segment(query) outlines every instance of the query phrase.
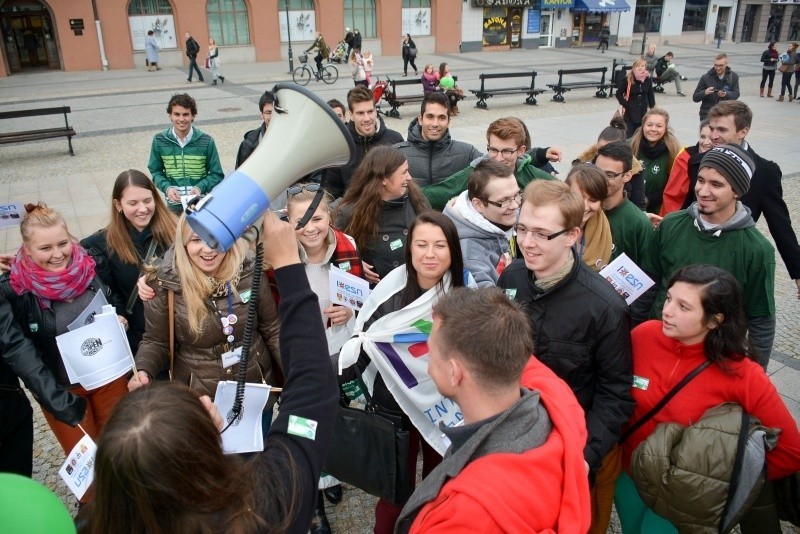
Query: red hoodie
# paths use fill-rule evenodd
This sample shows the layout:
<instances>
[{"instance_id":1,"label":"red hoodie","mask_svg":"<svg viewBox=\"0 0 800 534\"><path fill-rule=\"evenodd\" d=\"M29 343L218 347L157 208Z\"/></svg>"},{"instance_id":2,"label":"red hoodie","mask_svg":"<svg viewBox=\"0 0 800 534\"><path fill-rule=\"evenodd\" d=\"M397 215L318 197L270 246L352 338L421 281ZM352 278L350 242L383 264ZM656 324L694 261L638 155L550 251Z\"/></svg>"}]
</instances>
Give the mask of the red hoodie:
<instances>
[{"instance_id":1,"label":"red hoodie","mask_svg":"<svg viewBox=\"0 0 800 534\"><path fill-rule=\"evenodd\" d=\"M584 413L569 387L548 368L532 357L523 372L521 383L524 388L540 391L542 404L548 412L553 428L544 444L521 454L497 453L488 455L471 462L462 471L443 486L436 500L428 503L420 510L411 527L410 533L505 532L551 532L584 534L590 526L591 516L588 481L583 452L587 437Z\"/></svg>"}]
</instances>

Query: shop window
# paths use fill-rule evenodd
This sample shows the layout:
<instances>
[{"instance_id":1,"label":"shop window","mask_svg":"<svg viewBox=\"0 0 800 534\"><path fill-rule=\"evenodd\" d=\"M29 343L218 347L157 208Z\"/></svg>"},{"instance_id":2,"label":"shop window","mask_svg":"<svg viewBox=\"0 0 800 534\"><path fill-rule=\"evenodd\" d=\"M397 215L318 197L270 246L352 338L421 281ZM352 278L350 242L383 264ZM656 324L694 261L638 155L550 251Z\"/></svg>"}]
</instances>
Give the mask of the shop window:
<instances>
[{"instance_id":1,"label":"shop window","mask_svg":"<svg viewBox=\"0 0 800 534\"><path fill-rule=\"evenodd\" d=\"M507 9L504 7L483 7L483 46L496 46L508 44L508 28Z\"/></svg>"},{"instance_id":2,"label":"shop window","mask_svg":"<svg viewBox=\"0 0 800 534\"><path fill-rule=\"evenodd\" d=\"M634 31L639 33L646 32L659 32L660 29L664 0L638 0L636 6L634 20Z\"/></svg>"},{"instance_id":3,"label":"shop window","mask_svg":"<svg viewBox=\"0 0 800 534\"><path fill-rule=\"evenodd\" d=\"M707 0L687 0L685 10L683 22L682 31L704 31L706 24L709 6Z\"/></svg>"},{"instance_id":4,"label":"shop window","mask_svg":"<svg viewBox=\"0 0 800 534\"><path fill-rule=\"evenodd\" d=\"M208 0L206 9L208 21L209 36L214 39L217 45L246 45L251 44L247 8L244 0Z\"/></svg>"},{"instance_id":5,"label":"shop window","mask_svg":"<svg viewBox=\"0 0 800 534\"><path fill-rule=\"evenodd\" d=\"M374 0L345 0L343 5L344 17L344 26L353 29L358 29L363 39L366 38L373 38L377 37L375 13L375 4Z\"/></svg>"},{"instance_id":6,"label":"shop window","mask_svg":"<svg viewBox=\"0 0 800 534\"><path fill-rule=\"evenodd\" d=\"M149 31L153 31L156 39L163 49L177 48L179 41L175 33L174 20L172 8L168 0L131 0L128 6L128 16L133 50L144 50L144 41Z\"/></svg>"},{"instance_id":7,"label":"shop window","mask_svg":"<svg viewBox=\"0 0 800 534\"><path fill-rule=\"evenodd\" d=\"M316 26L314 5L313 0L289 0L288 21L289 28L291 29L291 37L293 41L311 41L315 39ZM289 34L287 30L287 17L286 4L287 0L280 0L278 3L278 16L281 42L288 42Z\"/></svg>"},{"instance_id":8,"label":"shop window","mask_svg":"<svg viewBox=\"0 0 800 534\"><path fill-rule=\"evenodd\" d=\"M402 7L402 33L404 37L407 33L413 36L422 35L430 35L431 15L431 4L430 0L403 0Z\"/></svg>"}]
</instances>

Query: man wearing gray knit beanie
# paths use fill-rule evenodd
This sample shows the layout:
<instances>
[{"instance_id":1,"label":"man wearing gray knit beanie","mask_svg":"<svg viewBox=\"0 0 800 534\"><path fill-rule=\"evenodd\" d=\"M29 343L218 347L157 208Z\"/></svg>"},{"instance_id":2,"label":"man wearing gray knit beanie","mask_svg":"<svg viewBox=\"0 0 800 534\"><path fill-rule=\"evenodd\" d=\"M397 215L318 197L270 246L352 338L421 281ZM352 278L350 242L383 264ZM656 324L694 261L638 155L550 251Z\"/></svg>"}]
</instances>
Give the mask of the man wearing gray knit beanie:
<instances>
[{"instance_id":1,"label":"man wearing gray knit beanie","mask_svg":"<svg viewBox=\"0 0 800 534\"><path fill-rule=\"evenodd\" d=\"M775 324L774 285L775 259L774 248L755 226L750 210L738 199L748 192L755 168L752 158L738 145L724 144L709 150L702 159L695 188L696 201L685 210L671 213L664 218L655 233L651 248L643 267L661 285L651 315L658 318L665 299L668 280L677 269L692 264L712 264L727 270L736 277L743 289L745 313L748 321L748 336L755 349L755 357L764 368L768 364L774 338Z\"/></svg>"}]
</instances>

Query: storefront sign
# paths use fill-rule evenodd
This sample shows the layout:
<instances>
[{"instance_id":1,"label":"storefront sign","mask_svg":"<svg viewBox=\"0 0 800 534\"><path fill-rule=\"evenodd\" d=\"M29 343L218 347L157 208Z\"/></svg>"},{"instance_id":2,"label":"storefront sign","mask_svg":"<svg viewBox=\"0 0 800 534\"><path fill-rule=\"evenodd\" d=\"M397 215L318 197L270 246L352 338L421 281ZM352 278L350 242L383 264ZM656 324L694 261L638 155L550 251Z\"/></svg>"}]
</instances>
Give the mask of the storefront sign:
<instances>
[{"instance_id":1,"label":"storefront sign","mask_svg":"<svg viewBox=\"0 0 800 534\"><path fill-rule=\"evenodd\" d=\"M527 33L530 34L540 33L541 29L541 12L538 10L534 10L532 9L528 11L528 16Z\"/></svg>"},{"instance_id":2,"label":"storefront sign","mask_svg":"<svg viewBox=\"0 0 800 534\"><path fill-rule=\"evenodd\" d=\"M534 6L538 4L540 0L473 0L474 2L473 7L485 7L500 6L517 7Z\"/></svg>"},{"instance_id":3,"label":"storefront sign","mask_svg":"<svg viewBox=\"0 0 800 534\"><path fill-rule=\"evenodd\" d=\"M542 9L559 9L574 8L575 0L541 0L542 5Z\"/></svg>"}]
</instances>

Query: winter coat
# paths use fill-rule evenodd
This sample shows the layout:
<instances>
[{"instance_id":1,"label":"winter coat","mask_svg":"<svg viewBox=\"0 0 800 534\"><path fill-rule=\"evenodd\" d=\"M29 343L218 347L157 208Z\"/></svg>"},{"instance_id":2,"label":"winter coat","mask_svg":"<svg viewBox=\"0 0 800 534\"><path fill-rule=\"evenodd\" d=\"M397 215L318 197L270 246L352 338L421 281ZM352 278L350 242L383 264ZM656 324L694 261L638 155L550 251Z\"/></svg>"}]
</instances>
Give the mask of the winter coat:
<instances>
[{"instance_id":1,"label":"winter coat","mask_svg":"<svg viewBox=\"0 0 800 534\"><path fill-rule=\"evenodd\" d=\"M536 358L531 358L522 373L521 386L539 397L539 409L544 408L552 427L544 443L534 447L529 444L538 436L531 436L530 392L510 408L484 423L458 449L449 449L441 463L422 481L400 514L395 532L558 532L562 534L584 534L591 524L591 507L582 451L586 436L583 412L568 387Z\"/></svg>"},{"instance_id":2,"label":"winter coat","mask_svg":"<svg viewBox=\"0 0 800 534\"><path fill-rule=\"evenodd\" d=\"M148 35L145 39L145 48L146 56L147 60L151 63L158 63L159 59L158 52L162 49L161 47L154 37Z\"/></svg>"},{"instance_id":3,"label":"winter coat","mask_svg":"<svg viewBox=\"0 0 800 534\"><path fill-rule=\"evenodd\" d=\"M24 335L32 341L39 353L48 371L54 375L60 387L67 387L71 385L55 339L57 332L55 310L51 307L41 309L38 298L32 293L27 291L19 295L11 288L10 273L0 276L0 294L10 303L13 310L14 318L23 330ZM102 281L99 276L95 276L86 291L95 294L100 291L104 292L107 302L117 309L124 309L124 304Z\"/></svg>"},{"instance_id":4,"label":"winter coat","mask_svg":"<svg viewBox=\"0 0 800 534\"><path fill-rule=\"evenodd\" d=\"M172 126L155 135L152 142L148 169L157 188L166 195L168 188L175 187L181 195L188 195L192 188L199 188L201 195L210 192L224 177L218 152L213 138L195 127L192 127L191 138L185 146L181 147L175 137ZM167 197L167 205L174 211L180 210L180 202L176 203Z\"/></svg>"},{"instance_id":5,"label":"winter coat","mask_svg":"<svg viewBox=\"0 0 800 534\"><path fill-rule=\"evenodd\" d=\"M223 369L222 358L227 342L218 315L209 302L208 313L202 322L201 333L198 337L190 330L187 313L181 290L181 281L173 265L173 249L164 255L156 272L156 277L150 284L156 292L155 298L145 305L146 329L136 356L137 367L154 377L169 368L169 335L168 290L174 291L174 319L175 353L172 374L174 380L188 385L202 394L214 397L218 381L224 380L236 380L239 363ZM254 330L246 381L275 385L273 366L279 361L279 321L275 304L267 279L263 276L260 288L258 320ZM235 341L229 345L231 349L240 347L245 327L255 265L253 254L248 253L243 264L239 282L233 290L233 311L229 310L227 297L223 295L213 299L217 309L224 315L235 314L238 319L233 325ZM268 407L275 403L272 395Z\"/></svg>"},{"instance_id":6,"label":"winter coat","mask_svg":"<svg viewBox=\"0 0 800 534\"><path fill-rule=\"evenodd\" d=\"M722 100L738 100L740 95L738 75L729 68L731 67L727 67L722 78L718 76L713 68L701 77L693 94L693 102L701 102L701 106L699 112L700 120L705 119L710 109L720 101L717 91L723 90L726 93ZM712 87L716 90L706 96L705 91L707 87Z\"/></svg>"},{"instance_id":7,"label":"winter coat","mask_svg":"<svg viewBox=\"0 0 800 534\"><path fill-rule=\"evenodd\" d=\"M423 94L425 95L439 91L439 74L436 72L430 74L424 71L421 76L421 81L423 88Z\"/></svg>"},{"instance_id":8,"label":"winter coat","mask_svg":"<svg viewBox=\"0 0 800 534\"><path fill-rule=\"evenodd\" d=\"M408 130L407 141L396 144L395 147L401 150L408 158L409 172L416 183L421 187L438 183L455 173L465 168L475 159L483 154L469 143L452 140L449 129L440 140L428 141L422 137L420 126L416 117L410 124Z\"/></svg>"},{"instance_id":9,"label":"winter coat","mask_svg":"<svg viewBox=\"0 0 800 534\"><path fill-rule=\"evenodd\" d=\"M779 54L777 50L771 49L766 49L762 54L760 60L763 64L763 70L769 71L773 71L777 70L777 65Z\"/></svg>"},{"instance_id":10,"label":"winter coat","mask_svg":"<svg viewBox=\"0 0 800 534\"><path fill-rule=\"evenodd\" d=\"M0 407L0 414L10 415L4 408L12 405L12 400L18 400L25 405L29 405L24 393L20 388L18 377L22 379L26 387L43 407L60 421L73 426L79 423L84 417L86 406L86 400L70 393L58 385L54 373L46 365L31 340L23 335L23 330L15 319L11 304L4 298L0 298ZM10 422L4 419L2 423L6 424Z\"/></svg>"},{"instance_id":11,"label":"winter coat","mask_svg":"<svg viewBox=\"0 0 800 534\"><path fill-rule=\"evenodd\" d=\"M416 45L413 39L409 39L407 43L404 38L402 45L402 49L401 53L403 59L409 59L416 56L411 54L410 49L412 48L416 49Z\"/></svg>"},{"instance_id":12,"label":"winter coat","mask_svg":"<svg viewBox=\"0 0 800 534\"><path fill-rule=\"evenodd\" d=\"M616 93L616 97L620 105L625 108L625 120L638 127L642 124L643 116L656 105L652 82L649 76L642 83L634 78L631 87L628 99L624 98L628 90L628 76L620 77Z\"/></svg>"},{"instance_id":13,"label":"winter coat","mask_svg":"<svg viewBox=\"0 0 800 534\"><path fill-rule=\"evenodd\" d=\"M249 131L245 133L242 141L240 144L237 154L235 166L237 170L256 149L266 130L266 126L263 122L258 128Z\"/></svg>"},{"instance_id":14,"label":"winter coat","mask_svg":"<svg viewBox=\"0 0 800 534\"><path fill-rule=\"evenodd\" d=\"M145 329L144 312L144 306L141 300L137 297L131 313L126 312L127 303L133 292L138 292L136 285L141 274L143 263L153 239L151 228L145 228L141 233L128 225L128 232L140 261L134 265L125 263L113 252L109 249L106 230L102 230L84 239L80 243L95 260L97 276L108 286L121 304L117 309L118 315L122 315L129 321L127 335L131 350L135 354ZM157 244L151 261L163 255L167 248Z\"/></svg>"},{"instance_id":15,"label":"winter coat","mask_svg":"<svg viewBox=\"0 0 800 534\"><path fill-rule=\"evenodd\" d=\"M464 267L469 270L479 287L488 287L496 285L499 276L506 264L511 262L511 251L509 240L513 238L513 230L504 231L490 222L477 212L468 198L468 192L464 191L445 206L443 214L452 220L458 232L463 259ZM501 258L505 258L502 265Z\"/></svg>"},{"instance_id":16,"label":"winter coat","mask_svg":"<svg viewBox=\"0 0 800 534\"><path fill-rule=\"evenodd\" d=\"M533 273L527 269L523 259L516 260L504 270L497 284L528 311L533 327L536 357L551 369L570 386L585 411L589 436L584 455L592 470L596 470L603 459L619 439L621 426L627 422L634 407L629 388L632 382L630 332L630 317L626 304L609 283L583 263L573 249L574 265L570 273L551 289L544 291L534 286Z\"/></svg>"},{"instance_id":17,"label":"winter coat","mask_svg":"<svg viewBox=\"0 0 800 534\"><path fill-rule=\"evenodd\" d=\"M194 38L190 36L186 41L186 56L192 59L196 59L197 56L200 50L199 44L197 42Z\"/></svg>"},{"instance_id":18,"label":"winter coat","mask_svg":"<svg viewBox=\"0 0 800 534\"><path fill-rule=\"evenodd\" d=\"M353 121L347 122L346 127L354 142L355 148L355 157L353 163L348 165L326 169L325 174L325 188L335 199L344 195L352 182L354 172L368 151L375 146L392 145L403 141L402 135L397 131L387 128L382 118L377 116L378 125L375 135L368 137L362 136L357 131Z\"/></svg>"},{"instance_id":19,"label":"winter coat","mask_svg":"<svg viewBox=\"0 0 800 534\"><path fill-rule=\"evenodd\" d=\"M725 509L742 426L742 407L734 403L726 403L707 410L699 420L687 427L677 423L663 423L633 452L630 469L631 476L644 503L656 512L669 520L682 532L716 534ZM777 439L778 430L763 427L756 417L750 416L747 433L749 438L744 451L741 473L734 498L722 524L733 526L759 495L765 481L765 457L767 448L773 448Z\"/></svg>"}]
</instances>

